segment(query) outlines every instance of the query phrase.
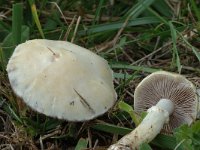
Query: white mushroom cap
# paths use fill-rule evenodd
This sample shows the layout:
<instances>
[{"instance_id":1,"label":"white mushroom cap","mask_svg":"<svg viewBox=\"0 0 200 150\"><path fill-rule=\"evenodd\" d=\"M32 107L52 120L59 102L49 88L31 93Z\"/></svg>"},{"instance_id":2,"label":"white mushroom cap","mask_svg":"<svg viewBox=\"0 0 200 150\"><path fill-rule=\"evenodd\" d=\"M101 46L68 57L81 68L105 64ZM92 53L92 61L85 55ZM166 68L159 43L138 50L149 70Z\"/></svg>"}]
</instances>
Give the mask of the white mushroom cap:
<instances>
[{"instance_id":1,"label":"white mushroom cap","mask_svg":"<svg viewBox=\"0 0 200 150\"><path fill-rule=\"evenodd\" d=\"M94 118L104 113L113 106L117 98L113 83L112 71L109 67L107 61L97 55L86 49L71 43L63 41L58 41L39 39L31 40L17 46L7 66L8 76L12 87L15 93L25 101L25 103L35 110L48 116L50 116L71 121L82 121Z\"/></svg>"},{"instance_id":2,"label":"white mushroom cap","mask_svg":"<svg viewBox=\"0 0 200 150\"><path fill-rule=\"evenodd\" d=\"M177 127L182 124L189 124L189 125L196 119L197 113L197 108L198 102L196 93L196 89L192 83L184 77L178 74L171 73L163 71L160 71L153 73L142 80L135 90L134 97L134 108L136 112L140 112L145 111L151 107L157 104L159 100L163 99L167 99L171 100L174 104L174 111L170 117L169 122L168 124L164 125L163 130L164 133L171 133L173 129Z\"/></svg>"}]
</instances>

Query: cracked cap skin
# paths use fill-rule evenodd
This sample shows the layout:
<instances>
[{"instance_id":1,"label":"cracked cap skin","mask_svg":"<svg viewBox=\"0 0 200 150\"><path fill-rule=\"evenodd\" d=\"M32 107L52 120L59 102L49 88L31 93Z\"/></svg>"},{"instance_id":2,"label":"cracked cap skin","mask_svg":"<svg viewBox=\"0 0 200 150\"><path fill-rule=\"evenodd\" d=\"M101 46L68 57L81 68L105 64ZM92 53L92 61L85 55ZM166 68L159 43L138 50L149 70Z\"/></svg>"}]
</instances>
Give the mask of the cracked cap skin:
<instances>
[{"instance_id":1,"label":"cracked cap skin","mask_svg":"<svg viewBox=\"0 0 200 150\"><path fill-rule=\"evenodd\" d=\"M70 121L83 121L92 119L104 113L113 106L116 101L117 97L116 93L114 89L112 72L106 60L86 49L71 43L64 41L58 41L39 39L30 40L17 46L7 65L7 70L10 83L12 88L17 95L22 98L27 105L40 113L53 117Z\"/></svg>"}]
</instances>

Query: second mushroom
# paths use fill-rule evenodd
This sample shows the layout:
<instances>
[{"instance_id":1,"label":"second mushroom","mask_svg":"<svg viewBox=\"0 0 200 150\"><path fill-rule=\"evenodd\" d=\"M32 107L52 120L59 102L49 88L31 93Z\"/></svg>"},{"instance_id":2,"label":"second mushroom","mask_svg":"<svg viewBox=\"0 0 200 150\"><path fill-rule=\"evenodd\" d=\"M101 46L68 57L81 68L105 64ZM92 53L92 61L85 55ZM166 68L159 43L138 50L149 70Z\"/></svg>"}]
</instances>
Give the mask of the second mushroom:
<instances>
[{"instance_id":1,"label":"second mushroom","mask_svg":"<svg viewBox=\"0 0 200 150\"><path fill-rule=\"evenodd\" d=\"M184 77L178 74L171 73L163 71L158 71L148 76L139 84L135 90L134 97L134 108L136 112L140 113L147 110L147 116L143 120L138 127L135 128L132 132L125 136L120 139L117 143L110 146L107 150L130 150L137 149L141 144L145 142L147 143L154 139L159 132L161 131L168 134L172 133L172 130L182 124L191 124L195 119L197 115L197 110L198 102L195 88L193 84Z\"/></svg>"}]
</instances>

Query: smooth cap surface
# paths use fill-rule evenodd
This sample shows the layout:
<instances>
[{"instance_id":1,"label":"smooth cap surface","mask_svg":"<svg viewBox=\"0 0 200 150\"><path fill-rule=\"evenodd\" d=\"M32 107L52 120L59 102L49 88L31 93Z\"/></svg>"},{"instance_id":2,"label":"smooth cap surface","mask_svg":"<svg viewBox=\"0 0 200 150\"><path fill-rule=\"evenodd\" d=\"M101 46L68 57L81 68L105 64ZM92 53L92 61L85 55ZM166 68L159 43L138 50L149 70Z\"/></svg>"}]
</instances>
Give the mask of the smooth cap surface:
<instances>
[{"instance_id":1,"label":"smooth cap surface","mask_svg":"<svg viewBox=\"0 0 200 150\"><path fill-rule=\"evenodd\" d=\"M25 101L25 103L35 110L48 116L50 116L71 121L82 121L94 118L106 112L110 108L112 107L116 100L116 95L113 84L112 70L110 69L106 60L86 49L71 43L63 41L56 41L40 39L34 39L36 40L31 40L17 46L7 66L8 77L14 92Z\"/></svg>"},{"instance_id":2,"label":"smooth cap surface","mask_svg":"<svg viewBox=\"0 0 200 150\"><path fill-rule=\"evenodd\" d=\"M197 113L197 108L198 102L196 92L196 90L192 83L189 81L184 77L178 74L171 73L163 71L160 71L153 73L148 76L141 81L140 84L136 87L134 95L134 107L135 111L141 113L139 112L145 111L152 106L156 105L160 99L167 99L171 100L174 104L174 111L170 117L169 123L163 126L163 132L167 133L171 133L173 129L177 127L182 124L189 124L189 125L196 119Z\"/></svg>"}]
</instances>

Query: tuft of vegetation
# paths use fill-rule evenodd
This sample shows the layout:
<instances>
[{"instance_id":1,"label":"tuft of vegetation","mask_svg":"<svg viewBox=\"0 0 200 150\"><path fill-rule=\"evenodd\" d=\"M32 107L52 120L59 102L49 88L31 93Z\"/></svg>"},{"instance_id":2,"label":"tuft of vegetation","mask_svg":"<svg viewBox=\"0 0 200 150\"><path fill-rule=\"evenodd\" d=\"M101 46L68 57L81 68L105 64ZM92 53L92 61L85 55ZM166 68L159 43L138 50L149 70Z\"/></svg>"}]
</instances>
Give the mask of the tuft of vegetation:
<instances>
[{"instance_id":1,"label":"tuft of vegetation","mask_svg":"<svg viewBox=\"0 0 200 150\"><path fill-rule=\"evenodd\" d=\"M0 0L0 109L0 149L28 149L33 150L42 149L73 149L77 150L86 149L93 149L102 150L107 148L111 143L115 142L122 136L130 132L142 119L135 114L133 107L134 100L133 96L134 90L137 85L144 77L153 72L159 70L163 70L180 73L186 76L198 89L200 86L200 2L196 0L185 0L181 1L167 0L163 1L149 0L138 0L133 1L123 0L45 0L41 1L37 0L29 0L25 1L19 0L6 1ZM21 99L14 94L11 88L7 77L6 68L7 63L15 48L19 44L31 39L37 39L39 38L69 41L86 48L105 58L109 63L114 72L114 80L115 86L118 96L118 101L112 109L102 116L90 121L74 123L56 119L44 116L33 111L24 104ZM183 150L188 149L195 150L200 149L200 122L197 120L191 127L184 125L174 131L174 135L168 135L160 134L149 144L145 143L140 146L140 150L149 150L153 149L166 150Z\"/></svg>"}]
</instances>

